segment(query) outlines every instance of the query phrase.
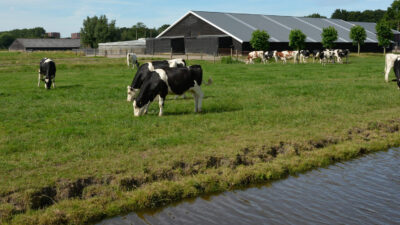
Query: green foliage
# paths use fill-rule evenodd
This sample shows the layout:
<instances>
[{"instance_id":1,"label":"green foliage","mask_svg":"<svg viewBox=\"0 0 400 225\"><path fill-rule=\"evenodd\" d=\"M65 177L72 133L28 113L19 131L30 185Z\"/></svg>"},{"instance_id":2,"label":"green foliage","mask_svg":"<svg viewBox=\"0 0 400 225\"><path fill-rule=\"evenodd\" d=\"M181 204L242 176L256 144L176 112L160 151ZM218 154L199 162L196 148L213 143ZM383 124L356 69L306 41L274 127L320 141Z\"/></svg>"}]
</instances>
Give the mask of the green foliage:
<instances>
[{"instance_id":1,"label":"green foliage","mask_svg":"<svg viewBox=\"0 0 400 225\"><path fill-rule=\"evenodd\" d=\"M380 21L382 22L377 23L376 28L378 40L378 45L379 45L385 48L389 47L391 43L391 41L394 38L393 33L388 22L384 21Z\"/></svg>"},{"instance_id":2,"label":"green foliage","mask_svg":"<svg viewBox=\"0 0 400 225\"><path fill-rule=\"evenodd\" d=\"M9 33L3 33L1 34L0 35L0 49L7 49L12 43L15 39L14 36L13 36Z\"/></svg>"},{"instance_id":3,"label":"green foliage","mask_svg":"<svg viewBox=\"0 0 400 225\"><path fill-rule=\"evenodd\" d=\"M387 22L390 28L398 30L400 30L400 1L398 0L394 0L392 4L388 7L386 12L383 18L383 20Z\"/></svg>"},{"instance_id":4,"label":"green foliage","mask_svg":"<svg viewBox=\"0 0 400 225\"><path fill-rule=\"evenodd\" d=\"M293 30L292 29L289 35L289 47L290 45L293 49L298 50L303 49L305 46L306 35L300 30L296 29Z\"/></svg>"},{"instance_id":5,"label":"green foliage","mask_svg":"<svg viewBox=\"0 0 400 225\"><path fill-rule=\"evenodd\" d=\"M315 13L311 14L305 17L314 18L328 18L325 16L323 16L318 13Z\"/></svg>"},{"instance_id":6,"label":"green foliage","mask_svg":"<svg viewBox=\"0 0 400 225\"><path fill-rule=\"evenodd\" d=\"M330 27L325 28L324 27L321 35L322 39L322 45L326 48L330 48L330 49L334 47L334 42L338 39L338 35L337 30L332 26L328 26Z\"/></svg>"},{"instance_id":7,"label":"green foliage","mask_svg":"<svg viewBox=\"0 0 400 225\"><path fill-rule=\"evenodd\" d=\"M41 27L35 27L37 28L27 29L16 29L9 31L0 32L0 49L7 49L9 46L15 39L20 38L41 38L45 36L45 30Z\"/></svg>"},{"instance_id":8,"label":"green foliage","mask_svg":"<svg viewBox=\"0 0 400 225\"><path fill-rule=\"evenodd\" d=\"M353 40L353 44L358 46L358 55L360 52L360 45L363 45L365 40L366 40L367 36L366 32L364 28L358 25L357 25L353 27L352 27L349 34L350 38Z\"/></svg>"},{"instance_id":9,"label":"green foliage","mask_svg":"<svg viewBox=\"0 0 400 225\"><path fill-rule=\"evenodd\" d=\"M386 11L378 9L379 10L366 10L362 12L358 11L349 11L342 9L336 9L331 16L332 19L341 19L347 21L371 22L377 22L383 18Z\"/></svg>"},{"instance_id":10,"label":"green foliage","mask_svg":"<svg viewBox=\"0 0 400 225\"><path fill-rule=\"evenodd\" d=\"M350 38L353 40L353 44L355 45L359 44L363 44L367 37L365 29L361 26L357 25L353 27L352 27L349 34Z\"/></svg>"},{"instance_id":11,"label":"green foliage","mask_svg":"<svg viewBox=\"0 0 400 225\"><path fill-rule=\"evenodd\" d=\"M260 50L264 51L268 50L269 46L269 40L270 36L269 35L266 31L262 30L256 30L252 33L252 37L250 41L251 46L256 50Z\"/></svg>"},{"instance_id":12,"label":"green foliage","mask_svg":"<svg viewBox=\"0 0 400 225\"><path fill-rule=\"evenodd\" d=\"M109 24L107 18L104 14L99 17L96 16L92 17L87 17L83 22L83 26L81 29L81 43L86 46L93 48L97 48L99 43L114 41L119 40L118 33L115 26L115 20L112 20Z\"/></svg>"}]
</instances>

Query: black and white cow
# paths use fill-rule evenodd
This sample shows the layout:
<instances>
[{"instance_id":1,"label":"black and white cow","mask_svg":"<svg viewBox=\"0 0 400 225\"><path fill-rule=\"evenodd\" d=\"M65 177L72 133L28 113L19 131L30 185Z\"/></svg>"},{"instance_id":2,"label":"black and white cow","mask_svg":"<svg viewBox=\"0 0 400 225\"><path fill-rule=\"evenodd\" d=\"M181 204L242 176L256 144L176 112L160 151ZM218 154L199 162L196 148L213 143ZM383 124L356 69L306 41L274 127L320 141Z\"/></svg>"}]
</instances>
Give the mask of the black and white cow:
<instances>
[{"instance_id":1,"label":"black and white cow","mask_svg":"<svg viewBox=\"0 0 400 225\"><path fill-rule=\"evenodd\" d=\"M137 57L135 53L127 53L127 66L130 67L131 65L133 70L136 64L137 67L139 67L139 63L137 59Z\"/></svg>"},{"instance_id":2,"label":"black and white cow","mask_svg":"<svg viewBox=\"0 0 400 225\"><path fill-rule=\"evenodd\" d=\"M398 89L400 89L400 58L397 58L394 62L394 67L393 67L396 78L396 79L392 81L396 81L398 86Z\"/></svg>"},{"instance_id":3,"label":"black and white cow","mask_svg":"<svg viewBox=\"0 0 400 225\"><path fill-rule=\"evenodd\" d=\"M346 58L346 64L347 62L348 56L350 52L348 49L335 49L334 52L334 57L335 57L337 62L339 63L343 63L343 58Z\"/></svg>"},{"instance_id":4,"label":"black and white cow","mask_svg":"<svg viewBox=\"0 0 400 225\"><path fill-rule=\"evenodd\" d=\"M309 58L310 54L310 51L308 50L300 50L298 54L299 54L299 62L302 63L306 63L306 59Z\"/></svg>"},{"instance_id":5,"label":"black and white cow","mask_svg":"<svg viewBox=\"0 0 400 225\"><path fill-rule=\"evenodd\" d=\"M266 62L268 62L269 59L274 58L276 63L277 61L278 63L278 60L277 51L266 51L264 54L265 60L266 58Z\"/></svg>"},{"instance_id":6,"label":"black and white cow","mask_svg":"<svg viewBox=\"0 0 400 225\"><path fill-rule=\"evenodd\" d=\"M171 59L173 60L168 60L154 61L143 64L139 67L130 86L127 87L127 101L133 101L133 99L141 87L145 79L148 74L156 69L160 69L172 67L185 67L187 62L183 59Z\"/></svg>"},{"instance_id":7,"label":"black and white cow","mask_svg":"<svg viewBox=\"0 0 400 225\"><path fill-rule=\"evenodd\" d=\"M51 84L53 84L53 88L55 88L55 84L56 68L54 61L48 58L43 58L40 62L39 72L38 79L38 87L40 87L40 82L41 80L45 82L45 87L46 89L50 89L51 88Z\"/></svg>"},{"instance_id":8,"label":"black and white cow","mask_svg":"<svg viewBox=\"0 0 400 225\"><path fill-rule=\"evenodd\" d=\"M200 65L194 65L189 67L156 69L155 71L150 71L145 78L139 92L138 96L133 102L134 116L140 116L144 114L152 101L158 96L160 109L159 116L163 116L163 110L164 102L168 93L172 93L177 95L181 95L187 91L192 92L195 100L195 112L201 112L202 100L204 95L200 87L202 83L202 79L203 73Z\"/></svg>"}]
</instances>

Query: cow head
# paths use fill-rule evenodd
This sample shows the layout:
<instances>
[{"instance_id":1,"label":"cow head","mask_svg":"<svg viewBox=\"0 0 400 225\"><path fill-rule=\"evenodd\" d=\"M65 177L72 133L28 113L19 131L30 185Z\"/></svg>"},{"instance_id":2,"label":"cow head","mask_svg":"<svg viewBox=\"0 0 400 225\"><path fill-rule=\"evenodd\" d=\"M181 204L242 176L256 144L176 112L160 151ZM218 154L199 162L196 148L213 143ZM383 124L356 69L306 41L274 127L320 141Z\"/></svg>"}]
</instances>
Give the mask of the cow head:
<instances>
[{"instance_id":1,"label":"cow head","mask_svg":"<svg viewBox=\"0 0 400 225\"><path fill-rule=\"evenodd\" d=\"M46 89L50 89L52 84L52 79L49 77L47 77L44 79L45 83L45 87Z\"/></svg>"},{"instance_id":2,"label":"cow head","mask_svg":"<svg viewBox=\"0 0 400 225\"><path fill-rule=\"evenodd\" d=\"M131 87L132 86L127 86L127 101L129 102L133 101L134 98L136 93L135 91L136 90Z\"/></svg>"},{"instance_id":3,"label":"cow head","mask_svg":"<svg viewBox=\"0 0 400 225\"><path fill-rule=\"evenodd\" d=\"M136 100L134 100L133 103L134 116L136 116L136 117L144 115L146 111L147 105L148 104L140 104L140 102L136 102ZM142 106L139 106L140 105Z\"/></svg>"}]
</instances>

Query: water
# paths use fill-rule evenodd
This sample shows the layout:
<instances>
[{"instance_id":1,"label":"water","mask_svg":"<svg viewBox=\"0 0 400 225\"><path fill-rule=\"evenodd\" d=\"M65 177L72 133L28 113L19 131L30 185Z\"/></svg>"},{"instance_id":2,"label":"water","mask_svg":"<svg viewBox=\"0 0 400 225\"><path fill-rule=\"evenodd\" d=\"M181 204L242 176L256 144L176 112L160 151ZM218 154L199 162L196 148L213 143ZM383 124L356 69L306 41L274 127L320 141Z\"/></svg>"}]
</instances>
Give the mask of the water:
<instances>
[{"instance_id":1,"label":"water","mask_svg":"<svg viewBox=\"0 0 400 225\"><path fill-rule=\"evenodd\" d=\"M274 224L400 224L400 149L391 149L387 151L369 155L349 162L339 163L329 167L302 174L297 177L292 176L284 180L275 182L267 186L237 191L225 192L218 195L186 201L167 207L157 211L138 214L134 213L105 220L98 224L122 225L131 224Z\"/></svg>"}]
</instances>

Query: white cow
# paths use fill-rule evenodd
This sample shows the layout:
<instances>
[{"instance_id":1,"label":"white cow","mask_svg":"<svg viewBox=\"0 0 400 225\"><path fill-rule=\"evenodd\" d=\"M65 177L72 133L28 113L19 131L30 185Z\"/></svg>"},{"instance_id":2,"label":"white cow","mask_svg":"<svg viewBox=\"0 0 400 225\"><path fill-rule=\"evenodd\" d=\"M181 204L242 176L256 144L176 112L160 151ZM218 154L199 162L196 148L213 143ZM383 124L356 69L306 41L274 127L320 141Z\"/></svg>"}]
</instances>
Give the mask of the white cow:
<instances>
[{"instance_id":1,"label":"white cow","mask_svg":"<svg viewBox=\"0 0 400 225\"><path fill-rule=\"evenodd\" d=\"M139 65L136 54L134 53L127 53L127 66L129 67L131 63L133 70L135 66L135 65L139 67Z\"/></svg>"},{"instance_id":2,"label":"white cow","mask_svg":"<svg viewBox=\"0 0 400 225\"><path fill-rule=\"evenodd\" d=\"M400 57L400 55L389 53L385 55L385 69L384 67L385 81L388 82L389 80L389 74L394 65L394 61L395 63L396 59L399 59Z\"/></svg>"},{"instance_id":3,"label":"white cow","mask_svg":"<svg viewBox=\"0 0 400 225\"><path fill-rule=\"evenodd\" d=\"M263 63L265 64L266 62L265 58L264 53L263 51L253 51L249 53L247 59L246 64L254 64L254 61L253 60L257 58L260 58Z\"/></svg>"}]
</instances>

